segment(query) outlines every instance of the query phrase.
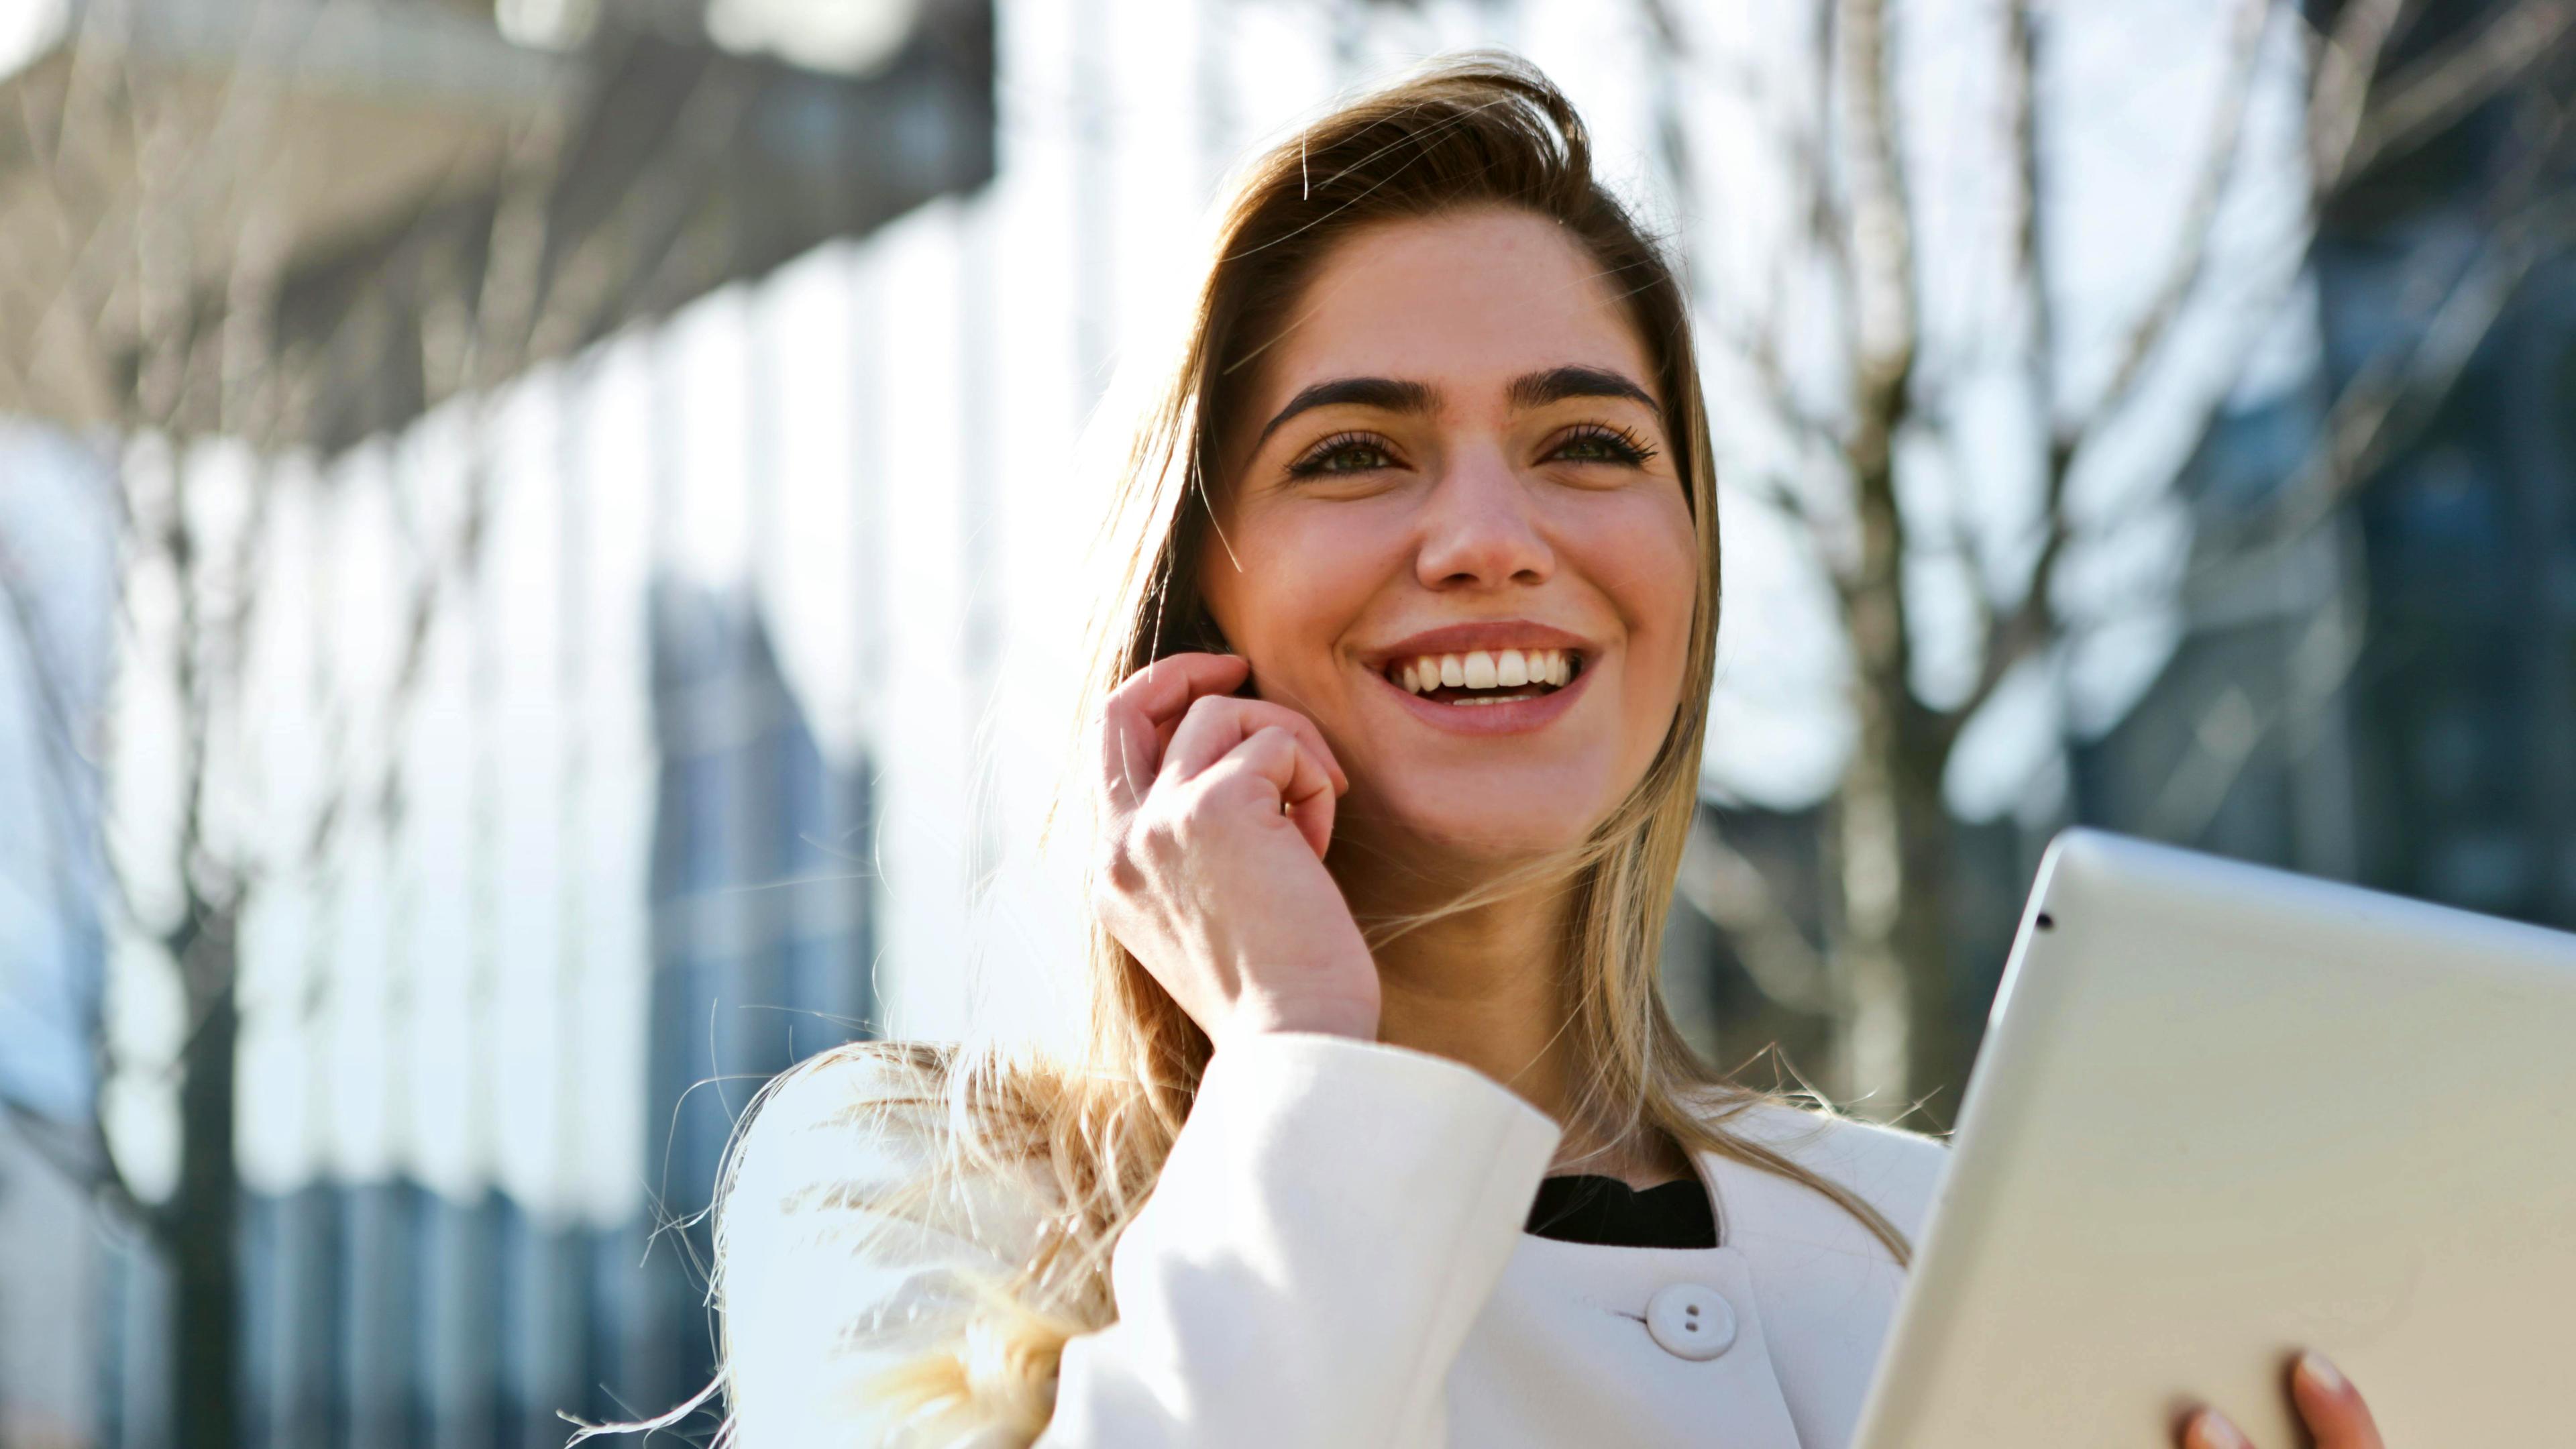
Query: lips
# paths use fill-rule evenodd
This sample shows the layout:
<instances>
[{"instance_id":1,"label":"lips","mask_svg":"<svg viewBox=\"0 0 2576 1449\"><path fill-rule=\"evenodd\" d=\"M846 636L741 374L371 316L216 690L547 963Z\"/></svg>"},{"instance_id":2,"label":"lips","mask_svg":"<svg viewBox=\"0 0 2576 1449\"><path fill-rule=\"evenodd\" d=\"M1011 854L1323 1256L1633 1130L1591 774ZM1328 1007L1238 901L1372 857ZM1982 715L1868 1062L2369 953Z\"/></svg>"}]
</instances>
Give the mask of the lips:
<instances>
[{"instance_id":1,"label":"lips","mask_svg":"<svg viewBox=\"0 0 2576 1449\"><path fill-rule=\"evenodd\" d=\"M1378 669L1378 683L1384 684L1388 698L1412 717L1450 735L1524 735L1547 727L1575 707L1596 671L1578 667L1570 654L1565 683L1552 686L1495 686L1484 692L1461 686L1438 686L1427 692L1405 687L1400 675L1390 679ZM1419 664L1414 682L1419 686Z\"/></svg>"},{"instance_id":2,"label":"lips","mask_svg":"<svg viewBox=\"0 0 2576 1449\"><path fill-rule=\"evenodd\" d=\"M1504 619L1456 623L1423 630L1362 650L1359 658L1370 667L1383 670L1404 659L1481 651L1493 654L1508 649L1524 652L1554 650L1590 655L1596 652L1595 642L1581 634L1528 619Z\"/></svg>"},{"instance_id":3,"label":"lips","mask_svg":"<svg viewBox=\"0 0 2576 1449\"><path fill-rule=\"evenodd\" d=\"M1377 674L1400 705L1423 722L1453 733L1484 734L1516 733L1539 728L1567 711L1588 682L1601 647L1582 634L1524 619L1462 622L1424 630L1359 653L1358 663Z\"/></svg>"}]
</instances>

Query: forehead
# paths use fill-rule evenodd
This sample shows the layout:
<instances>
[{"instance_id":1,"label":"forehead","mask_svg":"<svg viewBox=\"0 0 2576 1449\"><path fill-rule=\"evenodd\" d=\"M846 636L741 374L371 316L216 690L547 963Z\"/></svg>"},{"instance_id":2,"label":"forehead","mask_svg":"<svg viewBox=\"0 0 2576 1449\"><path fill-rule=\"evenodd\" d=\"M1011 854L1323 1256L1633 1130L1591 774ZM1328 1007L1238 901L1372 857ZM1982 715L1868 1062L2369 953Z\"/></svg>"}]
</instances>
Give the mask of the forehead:
<instances>
[{"instance_id":1,"label":"forehead","mask_svg":"<svg viewBox=\"0 0 2576 1449\"><path fill-rule=\"evenodd\" d=\"M1653 392L1659 381L1610 280L1587 252L1556 223L1526 211L1480 207L1452 214L1371 225L1328 251L1267 355L1254 390L1254 416L1266 417L1299 389L1332 377L1381 376L1429 383L1455 405L1500 396L1512 379L1560 365L1587 365L1622 372Z\"/></svg>"}]
</instances>

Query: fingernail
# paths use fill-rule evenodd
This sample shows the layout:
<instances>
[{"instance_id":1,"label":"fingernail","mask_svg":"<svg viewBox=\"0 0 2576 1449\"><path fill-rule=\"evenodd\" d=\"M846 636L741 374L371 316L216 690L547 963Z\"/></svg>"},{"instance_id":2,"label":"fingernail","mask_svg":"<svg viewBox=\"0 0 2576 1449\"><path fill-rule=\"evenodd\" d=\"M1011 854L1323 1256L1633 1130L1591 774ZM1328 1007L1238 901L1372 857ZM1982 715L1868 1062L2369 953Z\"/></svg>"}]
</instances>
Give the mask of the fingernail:
<instances>
[{"instance_id":1,"label":"fingernail","mask_svg":"<svg viewBox=\"0 0 2576 1449\"><path fill-rule=\"evenodd\" d=\"M2215 1411L2207 1411L2202 1418L2203 1440L2209 1449L2253 1449L2249 1441L2229 1420Z\"/></svg>"},{"instance_id":2,"label":"fingernail","mask_svg":"<svg viewBox=\"0 0 2576 1449\"><path fill-rule=\"evenodd\" d=\"M2297 1371L2306 1375L2317 1389L2328 1394L2342 1394L2348 1387L2348 1382L2335 1366L2322 1355L2313 1351L2306 1351L2301 1354L2297 1362Z\"/></svg>"}]
</instances>

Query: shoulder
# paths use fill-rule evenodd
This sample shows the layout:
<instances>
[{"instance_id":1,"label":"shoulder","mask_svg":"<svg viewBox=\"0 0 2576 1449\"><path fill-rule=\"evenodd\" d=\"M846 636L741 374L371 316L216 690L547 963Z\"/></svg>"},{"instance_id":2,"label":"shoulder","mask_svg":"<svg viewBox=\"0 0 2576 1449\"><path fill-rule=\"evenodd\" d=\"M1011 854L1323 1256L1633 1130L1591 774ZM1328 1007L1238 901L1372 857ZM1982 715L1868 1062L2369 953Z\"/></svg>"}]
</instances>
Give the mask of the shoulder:
<instances>
[{"instance_id":1,"label":"shoulder","mask_svg":"<svg viewBox=\"0 0 2576 1449\"><path fill-rule=\"evenodd\" d=\"M1728 1137L1769 1152L1846 1189L1868 1203L1909 1239L1918 1238L1948 1165L1949 1145L1943 1138L1776 1098L1762 1098L1712 1115L1711 1125Z\"/></svg>"},{"instance_id":2,"label":"shoulder","mask_svg":"<svg viewBox=\"0 0 2576 1449\"><path fill-rule=\"evenodd\" d=\"M936 1044L870 1042L845 1044L808 1057L773 1078L747 1113L743 1147L795 1144L805 1145L892 1125L897 1141L933 1131L947 1097L953 1050Z\"/></svg>"},{"instance_id":3,"label":"shoulder","mask_svg":"<svg viewBox=\"0 0 2576 1449\"><path fill-rule=\"evenodd\" d=\"M780 1074L757 1100L736 1142L721 1191L718 1249L728 1268L811 1266L818 1249L878 1264L971 1261L982 1267L1006 1265L1027 1251L1044 1215L1037 1174L1021 1171L995 1133L964 1133L951 1084L955 1055L949 1048L905 1043L858 1043L821 1053Z\"/></svg>"},{"instance_id":4,"label":"shoulder","mask_svg":"<svg viewBox=\"0 0 2576 1449\"><path fill-rule=\"evenodd\" d=\"M955 1340L982 1297L1014 1276L1042 1233L1046 1206L1034 1175L1012 1171L1004 1154L980 1154L951 1127L953 1053L935 1048L870 1043L835 1049L798 1064L766 1087L738 1136L720 1194L715 1237L715 1301L722 1315L724 1381L739 1443L765 1446L879 1443L866 1429L884 1403L881 1378Z\"/></svg>"},{"instance_id":5,"label":"shoulder","mask_svg":"<svg viewBox=\"0 0 2576 1449\"><path fill-rule=\"evenodd\" d=\"M728 1216L790 1213L816 1205L806 1199L820 1191L872 1193L893 1188L928 1171L938 1149L946 1076L946 1055L934 1048L859 1042L812 1056L775 1078L748 1110L733 1147L724 1193Z\"/></svg>"}]
</instances>

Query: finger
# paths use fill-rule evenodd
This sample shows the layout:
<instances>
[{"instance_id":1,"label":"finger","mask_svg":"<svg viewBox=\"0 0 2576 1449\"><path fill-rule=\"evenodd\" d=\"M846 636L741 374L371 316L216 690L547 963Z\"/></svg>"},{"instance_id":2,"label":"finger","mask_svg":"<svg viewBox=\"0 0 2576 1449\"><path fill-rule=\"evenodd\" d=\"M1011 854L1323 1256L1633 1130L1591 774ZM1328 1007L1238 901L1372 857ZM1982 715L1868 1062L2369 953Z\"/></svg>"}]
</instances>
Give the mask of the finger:
<instances>
[{"instance_id":1,"label":"finger","mask_svg":"<svg viewBox=\"0 0 2576 1449\"><path fill-rule=\"evenodd\" d=\"M1249 673L1249 661L1238 655L1186 651L1155 660L1129 676L1112 691L1111 699L1127 701L1153 724L1178 717L1195 699L1210 694L1225 694L1240 686Z\"/></svg>"},{"instance_id":2,"label":"finger","mask_svg":"<svg viewBox=\"0 0 2576 1449\"><path fill-rule=\"evenodd\" d=\"M1194 702L1164 752L1160 774L1171 779L1187 779L1214 764L1261 729L1274 727L1288 730L1322 767L1336 792L1347 789L1348 781L1317 726L1307 716L1281 705L1265 701L1212 696Z\"/></svg>"},{"instance_id":3,"label":"finger","mask_svg":"<svg viewBox=\"0 0 2576 1449\"><path fill-rule=\"evenodd\" d=\"M2251 1449L2250 1441L2225 1416L2214 1409L2205 1408L2193 1414L2186 1423L2182 1441L2182 1449Z\"/></svg>"},{"instance_id":4,"label":"finger","mask_svg":"<svg viewBox=\"0 0 2576 1449\"><path fill-rule=\"evenodd\" d=\"M1182 654L1155 661L1114 688L1103 703L1099 725L1099 777L1113 811L1132 813L1159 772L1172 731L1192 701L1209 693L1221 694L1241 684L1250 665L1236 655Z\"/></svg>"},{"instance_id":5,"label":"finger","mask_svg":"<svg viewBox=\"0 0 2576 1449\"><path fill-rule=\"evenodd\" d=\"M1333 782L1300 738L1283 726L1271 725L1258 730L1201 776L1210 789L1224 789L1232 776L1257 778L1264 790L1265 803L1274 799L1320 860L1329 846L1335 799Z\"/></svg>"},{"instance_id":6,"label":"finger","mask_svg":"<svg viewBox=\"0 0 2576 1449\"><path fill-rule=\"evenodd\" d=\"M2384 1449L2384 1442L2373 1417L2359 1393L2330 1361L2312 1351L2301 1354L2292 1372L2292 1396L2319 1449Z\"/></svg>"}]
</instances>

